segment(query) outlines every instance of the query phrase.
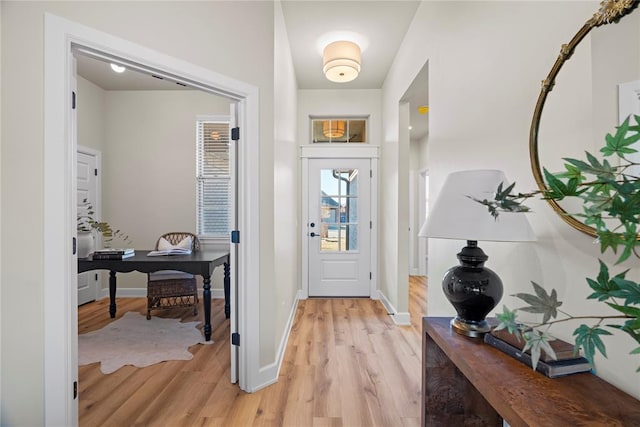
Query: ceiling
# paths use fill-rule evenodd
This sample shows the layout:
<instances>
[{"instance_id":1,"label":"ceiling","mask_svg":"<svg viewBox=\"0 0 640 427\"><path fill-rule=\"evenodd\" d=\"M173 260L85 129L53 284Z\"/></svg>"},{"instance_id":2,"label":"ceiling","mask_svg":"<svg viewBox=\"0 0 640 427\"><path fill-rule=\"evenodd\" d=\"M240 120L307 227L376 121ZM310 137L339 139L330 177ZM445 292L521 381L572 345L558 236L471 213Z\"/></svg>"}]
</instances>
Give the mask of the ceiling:
<instances>
[{"instance_id":1,"label":"ceiling","mask_svg":"<svg viewBox=\"0 0 640 427\"><path fill-rule=\"evenodd\" d=\"M416 0L362 1L283 0L282 7L299 89L377 89L381 87L420 2ZM83 55L77 55L78 74L105 90L186 90L183 86L142 73L128 70L121 74L114 73L106 63ZM326 79L322 72L322 50L325 45L335 40L351 40L362 46L361 73L355 80L345 83L335 83ZM402 99L410 102L415 118L411 120L413 128L411 133L413 139L426 134L426 118L417 115L415 106L427 104L426 80L422 89L414 90Z\"/></svg>"},{"instance_id":2,"label":"ceiling","mask_svg":"<svg viewBox=\"0 0 640 427\"><path fill-rule=\"evenodd\" d=\"M282 7L299 89L377 89L382 87L384 80L420 2L416 1L282 1ZM334 83L326 79L322 72L322 50L327 44L339 40L347 40L355 42L361 47L362 54L360 75L353 82L343 83Z\"/></svg>"}]
</instances>

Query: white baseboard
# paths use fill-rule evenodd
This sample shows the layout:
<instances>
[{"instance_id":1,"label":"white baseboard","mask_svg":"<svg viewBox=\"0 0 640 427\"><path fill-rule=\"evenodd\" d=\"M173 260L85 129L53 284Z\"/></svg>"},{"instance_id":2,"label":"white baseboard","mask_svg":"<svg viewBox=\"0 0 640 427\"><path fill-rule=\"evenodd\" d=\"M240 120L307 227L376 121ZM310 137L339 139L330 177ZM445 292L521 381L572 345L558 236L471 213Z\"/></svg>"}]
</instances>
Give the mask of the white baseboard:
<instances>
[{"instance_id":1,"label":"white baseboard","mask_svg":"<svg viewBox=\"0 0 640 427\"><path fill-rule=\"evenodd\" d=\"M291 310L287 322L284 333L281 339L276 355L275 362L259 369L259 378L256 382L257 386L251 390L252 393L277 382L282 363L285 353L288 341L295 317L298 301L303 298L304 294L303 290L298 290Z\"/></svg>"},{"instance_id":2,"label":"white baseboard","mask_svg":"<svg viewBox=\"0 0 640 427\"><path fill-rule=\"evenodd\" d=\"M116 293L116 297L121 298L143 298L147 296L147 288L118 288ZM224 290L216 288L217 289L211 289L211 299L224 299ZM109 298L109 288L104 288L99 291L97 299ZM199 297L202 297L202 291L200 288L198 291Z\"/></svg>"},{"instance_id":3,"label":"white baseboard","mask_svg":"<svg viewBox=\"0 0 640 427\"><path fill-rule=\"evenodd\" d=\"M394 305L390 301L382 291L378 290L378 296L380 301L381 301L387 312L389 314L396 325L405 326L410 325L410 314L407 312L398 312Z\"/></svg>"}]
</instances>

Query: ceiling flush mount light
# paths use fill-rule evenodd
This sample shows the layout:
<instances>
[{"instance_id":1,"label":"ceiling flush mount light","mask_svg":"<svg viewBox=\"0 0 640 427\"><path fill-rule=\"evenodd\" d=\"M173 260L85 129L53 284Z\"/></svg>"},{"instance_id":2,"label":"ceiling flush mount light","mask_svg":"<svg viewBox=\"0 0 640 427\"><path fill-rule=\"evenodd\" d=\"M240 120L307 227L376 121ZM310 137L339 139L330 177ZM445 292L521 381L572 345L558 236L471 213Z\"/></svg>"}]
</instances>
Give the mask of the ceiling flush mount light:
<instances>
[{"instance_id":1,"label":"ceiling flush mount light","mask_svg":"<svg viewBox=\"0 0 640 427\"><path fill-rule=\"evenodd\" d=\"M336 41L329 44L324 48L323 55L323 71L327 79L334 82L348 82L354 80L358 75L360 71L361 53L360 47L355 43L348 41Z\"/></svg>"},{"instance_id":2,"label":"ceiling flush mount light","mask_svg":"<svg viewBox=\"0 0 640 427\"><path fill-rule=\"evenodd\" d=\"M342 120L327 120L323 122L323 136L330 138L339 138L344 136L346 126L346 122Z\"/></svg>"},{"instance_id":3,"label":"ceiling flush mount light","mask_svg":"<svg viewBox=\"0 0 640 427\"><path fill-rule=\"evenodd\" d=\"M118 65L113 63L110 64L112 70L117 73L122 73L124 72L126 68L123 66Z\"/></svg>"}]
</instances>

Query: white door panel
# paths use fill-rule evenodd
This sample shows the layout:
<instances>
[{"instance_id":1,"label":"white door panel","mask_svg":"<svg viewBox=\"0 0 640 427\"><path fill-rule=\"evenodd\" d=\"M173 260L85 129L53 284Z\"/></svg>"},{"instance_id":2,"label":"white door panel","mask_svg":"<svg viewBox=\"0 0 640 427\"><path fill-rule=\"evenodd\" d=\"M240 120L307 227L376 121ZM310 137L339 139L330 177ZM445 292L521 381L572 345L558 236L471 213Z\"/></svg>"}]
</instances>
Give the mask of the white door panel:
<instances>
[{"instance_id":1,"label":"white door panel","mask_svg":"<svg viewBox=\"0 0 640 427\"><path fill-rule=\"evenodd\" d=\"M370 222L371 196L370 159L310 159L308 173L308 212L309 296L331 296L335 297L370 296L370 251L371 227Z\"/></svg>"},{"instance_id":2,"label":"white door panel","mask_svg":"<svg viewBox=\"0 0 640 427\"><path fill-rule=\"evenodd\" d=\"M98 154L86 149L78 148L77 155L77 209L78 215L87 215L87 209L84 200L90 201L95 210L98 206L98 179L97 175L98 165ZM100 284L99 275L94 272L79 273L77 282L78 300L79 305L95 300L97 296ZM94 239L98 237L94 233Z\"/></svg>"}]
</instances>

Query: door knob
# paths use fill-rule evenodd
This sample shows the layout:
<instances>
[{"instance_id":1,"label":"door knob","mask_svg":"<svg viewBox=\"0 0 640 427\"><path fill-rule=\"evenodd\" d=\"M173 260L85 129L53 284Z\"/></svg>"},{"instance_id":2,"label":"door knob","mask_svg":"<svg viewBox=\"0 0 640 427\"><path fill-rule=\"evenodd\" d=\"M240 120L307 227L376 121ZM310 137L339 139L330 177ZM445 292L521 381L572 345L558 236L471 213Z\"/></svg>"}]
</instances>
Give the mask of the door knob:
<instances>
[{"instance_id":1,"label":"door knob","mask_svg":"<svg viewBox=\"0 0 640 427\"><path fill-rule=\"evenodd\" d=\"M312 231L309 235L311 237L315 237L319 235L313 232Z\"/></svg>"},{"instance_id":2,"label":"door knob","mask_svg":"<svg viewBox=\"0 0 640 427\"><path fill-rule=\"evenodd\" d=\"M312 228L315 227L315 223L313 222L312 222L308 225Z\"/></svg>"}]
</instances>

